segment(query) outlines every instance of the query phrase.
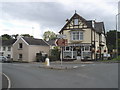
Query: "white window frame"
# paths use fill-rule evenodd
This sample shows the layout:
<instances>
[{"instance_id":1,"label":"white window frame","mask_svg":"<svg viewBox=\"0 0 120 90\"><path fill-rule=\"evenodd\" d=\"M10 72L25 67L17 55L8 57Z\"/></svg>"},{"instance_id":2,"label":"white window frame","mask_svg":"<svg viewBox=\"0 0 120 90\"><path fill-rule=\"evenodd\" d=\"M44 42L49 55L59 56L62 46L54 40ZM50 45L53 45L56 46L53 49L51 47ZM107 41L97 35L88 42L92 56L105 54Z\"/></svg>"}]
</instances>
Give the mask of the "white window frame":
<instances>
[{"instance_id":1,"label":"white window frame","mask_svg":"<svg viewBox=\"0 0 120 90\"><path fill-rule=\"evenodd\" d=\"M11 51L11 47L8 47L8 51Z\"/></svg>"},{"instance_id":2,"label":"white window frame","mask_svg":"<svg viewBox=\"0 0 120 90\"><path fill-rule=\"evenodd\" d=\"M3 51L6 51L6 47L4 45L3 47Z\"/></svg>"},{"instance_id":3,"label":"white window frame","mask_svg":"<svg viewBox=\"0 0 120 90\"><path fill-rule=\"evenodd\" d=\"M84 46L84 51L90 51L90 46ZM86 47L88 47L88 50L86 50Z\"/></svg>"},{"instance_id":4,"label":"white window frame","mask_svg":"<svg viewBox=\"0 0 120 90\"><path fill-rule=\"evenodd\" d=\"M71 34L71 40L81 40L81 42L84 38L84 34L83 31L72 31ZM73 36L74 35L76 36Z\"/></svg>"},{"instance_id":5,"label":"white window frame","mask_svg":"<svg viewBox=\"0 0 120 90\"><path fill-rule=\"evenodd\" d=\"M71 51L71 47L70 46L66 46L65 45L65 50L63 51ZM69 50L66 49L68 47L69 47Z\"/></svg>"},{"instance_id":6,"label":"white window frame","mask_svg":"<svg viewBox=\"0 0 120 90\"><path fill-rule=\"evenodd\" d=\"M74 19L74 25L78 25L79 24L79 20L77 19L78 18Z\"/></svg>"}]
</instances>

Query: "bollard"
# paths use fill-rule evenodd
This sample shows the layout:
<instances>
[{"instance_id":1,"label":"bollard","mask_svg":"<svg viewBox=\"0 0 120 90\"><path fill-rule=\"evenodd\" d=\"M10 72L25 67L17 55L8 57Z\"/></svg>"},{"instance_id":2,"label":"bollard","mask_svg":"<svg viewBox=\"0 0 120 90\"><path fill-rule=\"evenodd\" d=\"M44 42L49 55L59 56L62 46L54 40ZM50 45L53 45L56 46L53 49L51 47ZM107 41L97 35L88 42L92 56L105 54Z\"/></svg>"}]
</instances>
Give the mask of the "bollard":
<instances>
[{"instance_id":1,"label":"bollard","mask_svg":"<svg viewBox=\"0 0 120 90\"><path fill-rule=\"evenodd\" d=\"M46 66L50 66L49 59L50 58L46 58L45 61Z\"/></svg>"}]
</instances>

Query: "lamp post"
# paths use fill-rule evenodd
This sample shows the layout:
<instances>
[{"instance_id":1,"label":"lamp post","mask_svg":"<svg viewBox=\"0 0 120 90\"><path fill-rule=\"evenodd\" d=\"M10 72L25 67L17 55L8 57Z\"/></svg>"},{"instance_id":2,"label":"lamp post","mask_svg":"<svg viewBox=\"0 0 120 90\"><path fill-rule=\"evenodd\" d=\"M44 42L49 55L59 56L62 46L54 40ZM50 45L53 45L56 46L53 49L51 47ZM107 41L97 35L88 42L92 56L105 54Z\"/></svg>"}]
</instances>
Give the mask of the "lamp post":
<instances>
[{"instance_id":1,"label":"lamp post","mask_svg":"<svg viewBox=\"0 0 120 90\"><path fill-rule=\"evenodd\" d=\"M120 14L119 12L117 15L116 13L116 59L118 56L118 33L117 35L118 27L118 17Z\"/></svg>"}]
</instances>

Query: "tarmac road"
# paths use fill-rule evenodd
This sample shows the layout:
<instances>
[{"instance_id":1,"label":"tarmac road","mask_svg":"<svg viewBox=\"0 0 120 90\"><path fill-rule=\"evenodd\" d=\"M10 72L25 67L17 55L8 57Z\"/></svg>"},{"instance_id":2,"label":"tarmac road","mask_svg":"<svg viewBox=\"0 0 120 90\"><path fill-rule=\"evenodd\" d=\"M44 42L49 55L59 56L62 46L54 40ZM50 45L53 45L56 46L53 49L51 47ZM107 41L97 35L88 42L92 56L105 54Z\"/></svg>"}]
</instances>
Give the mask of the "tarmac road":
<instances>
[{"instance_id":1,"label":"tarmac road","mask_svg":"<svg viewBox=\"0 0 120 90\"><path fill-rule=\"evenodd\" d=\"M18 63L6 63L2 65L3 71L9 77L11 81L11 88L118 88L118 65L117 63L105 64L104 63L98 64L73 64L78 66L80 67L76 69L66 70L57 70L51 69L39 68L37 67L41 64Z\"/></svg>"}]
</instances>

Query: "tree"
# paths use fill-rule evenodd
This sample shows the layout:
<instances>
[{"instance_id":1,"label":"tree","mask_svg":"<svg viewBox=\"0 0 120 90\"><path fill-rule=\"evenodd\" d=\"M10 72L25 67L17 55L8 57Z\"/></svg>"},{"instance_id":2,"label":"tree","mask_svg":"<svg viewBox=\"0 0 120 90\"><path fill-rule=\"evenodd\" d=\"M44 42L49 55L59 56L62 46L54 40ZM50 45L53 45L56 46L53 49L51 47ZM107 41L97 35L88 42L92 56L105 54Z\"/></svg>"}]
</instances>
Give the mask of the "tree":
<instances>
[{"instance_id":1,"label":"tree","mask_svg":"<svg viewBox=\"0 0 120 90\"><path fill-rule=\"evenodd\" d=\"M116 30L111 30L107 32L107 38L106 39L109 52L110 52L114 49L116 49ZM119 48L118 52L120 55L120 32L119 31L117 32L118 38L118 50Z\"/></svg>"},{"instance_id":2,"label":"tree","mask_svg":"<svg viewBox=\"0 0 120 90\"><path fill-rule=\"evenodd\" d=\"M46 31L45 33L44 31L43 38L43 39L47 41L50 40L55 40L56 38L56 34L54 32L50 31Z\"/></svg>"},{"instance_id":3,"label":"tree","mask_svg":"<svg viewBox=\"0 0 120 90\"><path fill-rule=\"evenodd\" d=\"M16 39L18 38L16 37L20 35L18 34L14 34L10 36L14 39ZM19 36L27 37L34 37L28 34L22 34Z\"/></svg>"},{"instance_id":4,"label":"tree","mask_svg":"<svg viewBox=\"0 0 120 90\"><path fill-rule=\"evenodd\" d=\"M3 34L2 36L1 34L2 40L8 40L13 38L11 36L7 34Z\"/></svg>"},{"instance_id":5,"label":"tree","mask_svg":"<svg viewBox=\"0 0 120 90\"><path fill-rule=\"evenodd\" d=\"M28 34L21 34L21 36L26 37L32 37L33 39L33 36Z\"/></svg>"},{"instance_id":6,"label":"tree","mask_svg":"<svg viewBox=\"0 0 120 90\"><path fill-rule=\"evenodd\" d=\"M55 61L60 60L60 49L57 47L53 47L55 48L51 50L51 55L49 56L50 60L51 61Z\"/></svg>"}]
</instances>

